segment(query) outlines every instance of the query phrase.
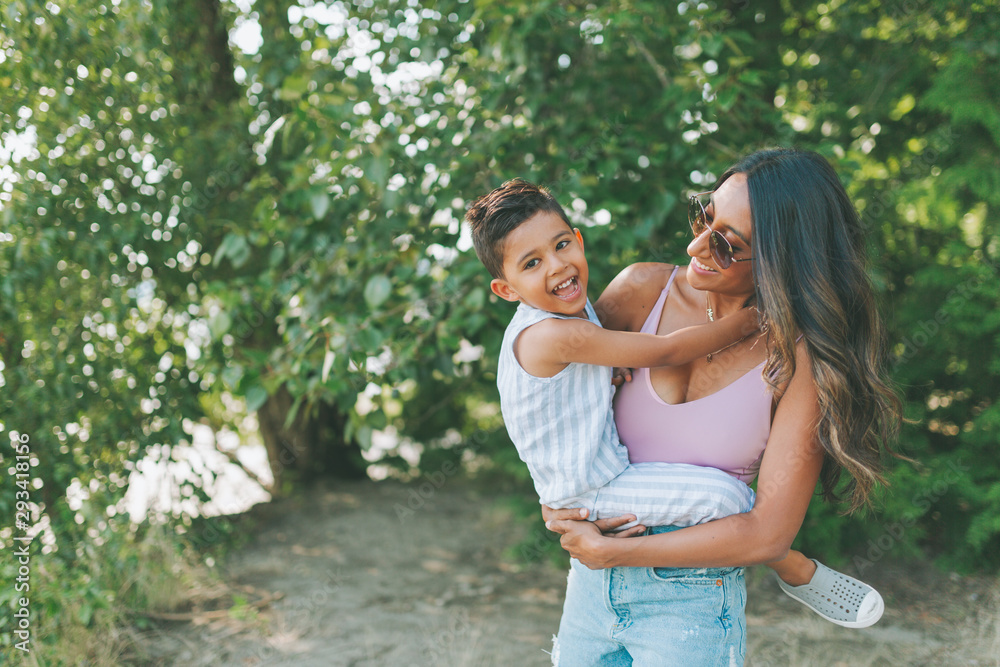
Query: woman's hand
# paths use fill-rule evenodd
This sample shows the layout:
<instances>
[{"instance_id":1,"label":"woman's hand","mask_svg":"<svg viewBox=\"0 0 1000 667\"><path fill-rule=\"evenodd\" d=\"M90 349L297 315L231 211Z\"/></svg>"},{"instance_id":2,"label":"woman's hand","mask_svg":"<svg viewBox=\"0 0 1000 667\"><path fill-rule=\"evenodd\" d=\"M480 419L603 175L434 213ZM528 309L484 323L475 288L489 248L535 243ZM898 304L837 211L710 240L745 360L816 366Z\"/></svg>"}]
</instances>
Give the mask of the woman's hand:
<instances>
[{"instance_id":1,"label":"woman's hand","mask_svg":"<svg viewBox=\"0 0 1000 667\"><path fill-rule=\"evenodd\" d=\"M609 567L609 555L607 550L612 544L612 538L605 537L595 523L576 519L567 520L551 520L546 522L546 526L549 530L561 534L560 544L569 554L590 569L603 569Z\"/></svg>"},{"instance_id":2,"label":"woman's hand","mask_svg":"<svg viewBox=\"0 0 1000 667\"><path fill-rule=\"evenodd\" d=\"M591 569L602 569L608 567L608 548L612 546L611 539L643 535L646 529L642 524L617 532L610 531L635 520L635 515L624 515L608 519L603 519L592 522L585 520L589 513L587 509L554 509L542 505L542 513L548 529L561 535L560 544L572 556Z\"/></svg>"}]
</instances>

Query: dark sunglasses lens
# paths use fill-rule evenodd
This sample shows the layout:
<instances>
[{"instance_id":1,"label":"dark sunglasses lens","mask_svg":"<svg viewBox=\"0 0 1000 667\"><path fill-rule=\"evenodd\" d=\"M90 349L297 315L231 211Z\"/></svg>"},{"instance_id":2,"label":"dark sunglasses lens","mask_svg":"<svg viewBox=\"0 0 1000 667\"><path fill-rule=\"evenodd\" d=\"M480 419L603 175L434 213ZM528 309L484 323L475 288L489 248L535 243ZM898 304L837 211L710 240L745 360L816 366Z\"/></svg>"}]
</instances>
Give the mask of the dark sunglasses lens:
<instances>
[{"instance_id":1,"label":"dark sunglasses lens","mask_svg":"<svg viewBox=\"0 0 1000 667\"><path fill-rule=\"evenodd\" d=\"M727 240L717 231L713 231L710 236L710 248L713 257L721 269L725 270L731 266L733 258L733 251L731 246Z\"/></svg>"}]
</instances>

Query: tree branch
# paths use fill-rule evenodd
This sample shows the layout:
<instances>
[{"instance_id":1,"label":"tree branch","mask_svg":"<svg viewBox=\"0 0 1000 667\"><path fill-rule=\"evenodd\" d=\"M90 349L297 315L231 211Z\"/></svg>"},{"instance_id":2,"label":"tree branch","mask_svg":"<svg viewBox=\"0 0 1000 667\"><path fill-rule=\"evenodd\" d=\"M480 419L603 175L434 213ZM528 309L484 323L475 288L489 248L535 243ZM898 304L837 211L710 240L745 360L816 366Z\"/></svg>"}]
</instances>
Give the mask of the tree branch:
<instances>
[{"instance_id":1,"label":"tree branch","mask_svg":"<svg viewBox=\"0 0 1000 667\"><path fill-rule=\"evenodd\" d=\"M666 68L661 65L649 49L640 41L635 36L631 36L630 41L633 45L651 66L655 74L665 90L670 87L670 80Z\"/></svg>"},{"instance_id":2,"label":"tree branch","mask_svg":"<svg viewBox=\"0 0 1000 667\"><path fill-rule=\"evenodd\" d=\"M234 452L224 450L219 447L218 439L214 437L214 432L213 434L214 446L215 450L223 455L232 463L237 466L251 479L268 492L272 491L272 484L267 484L254 472L246 467L239 459Z\"/></svg>"}]
</instances>

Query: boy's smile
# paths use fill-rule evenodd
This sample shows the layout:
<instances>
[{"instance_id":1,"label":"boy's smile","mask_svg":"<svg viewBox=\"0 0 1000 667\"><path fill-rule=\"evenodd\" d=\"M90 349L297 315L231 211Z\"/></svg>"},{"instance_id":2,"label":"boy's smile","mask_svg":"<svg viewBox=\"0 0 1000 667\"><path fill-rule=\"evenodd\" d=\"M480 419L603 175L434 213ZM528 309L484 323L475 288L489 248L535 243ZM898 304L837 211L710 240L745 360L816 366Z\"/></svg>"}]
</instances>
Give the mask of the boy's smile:
<instances>
[{"instance_id":1,"label":"boy's smile","mask_svg":"<svg viewBox=\"0 0 1000 667\"><path fill-rule=\"evenodd\" d=\"M589 270L583 251L582 238L578 230L574 230L556 213L540 211L521 224L507 236L504 246L503 278L491 281L491 289L500 297L509 301L521 301L541 310L585 318L586 292Z\"/></svg>"}]
</instances>

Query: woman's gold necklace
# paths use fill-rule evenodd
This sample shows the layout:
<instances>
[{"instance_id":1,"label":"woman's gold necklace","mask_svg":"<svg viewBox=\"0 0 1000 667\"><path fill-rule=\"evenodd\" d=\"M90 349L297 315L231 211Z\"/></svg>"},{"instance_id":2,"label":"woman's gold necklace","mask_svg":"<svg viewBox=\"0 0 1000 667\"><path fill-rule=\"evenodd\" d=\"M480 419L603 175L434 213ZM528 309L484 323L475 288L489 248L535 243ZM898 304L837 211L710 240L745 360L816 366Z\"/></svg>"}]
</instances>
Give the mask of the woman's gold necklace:
<instances>
[{"instance_id":1,"label":"woman's gold necklace","mask_svg":"<svg viewBox=\"0 0 1000 667\"><path fill-rule=\"evenodd\" d=\"M713 356L742 342L748 338L752 333L748 334L734 342L720 349L706 355L706 359L707 363L711 363L713 360ZM709 293L706 291L706 310L709 322L714 322L714 311L711 306Z\"/></svg>"}]
</instances>

